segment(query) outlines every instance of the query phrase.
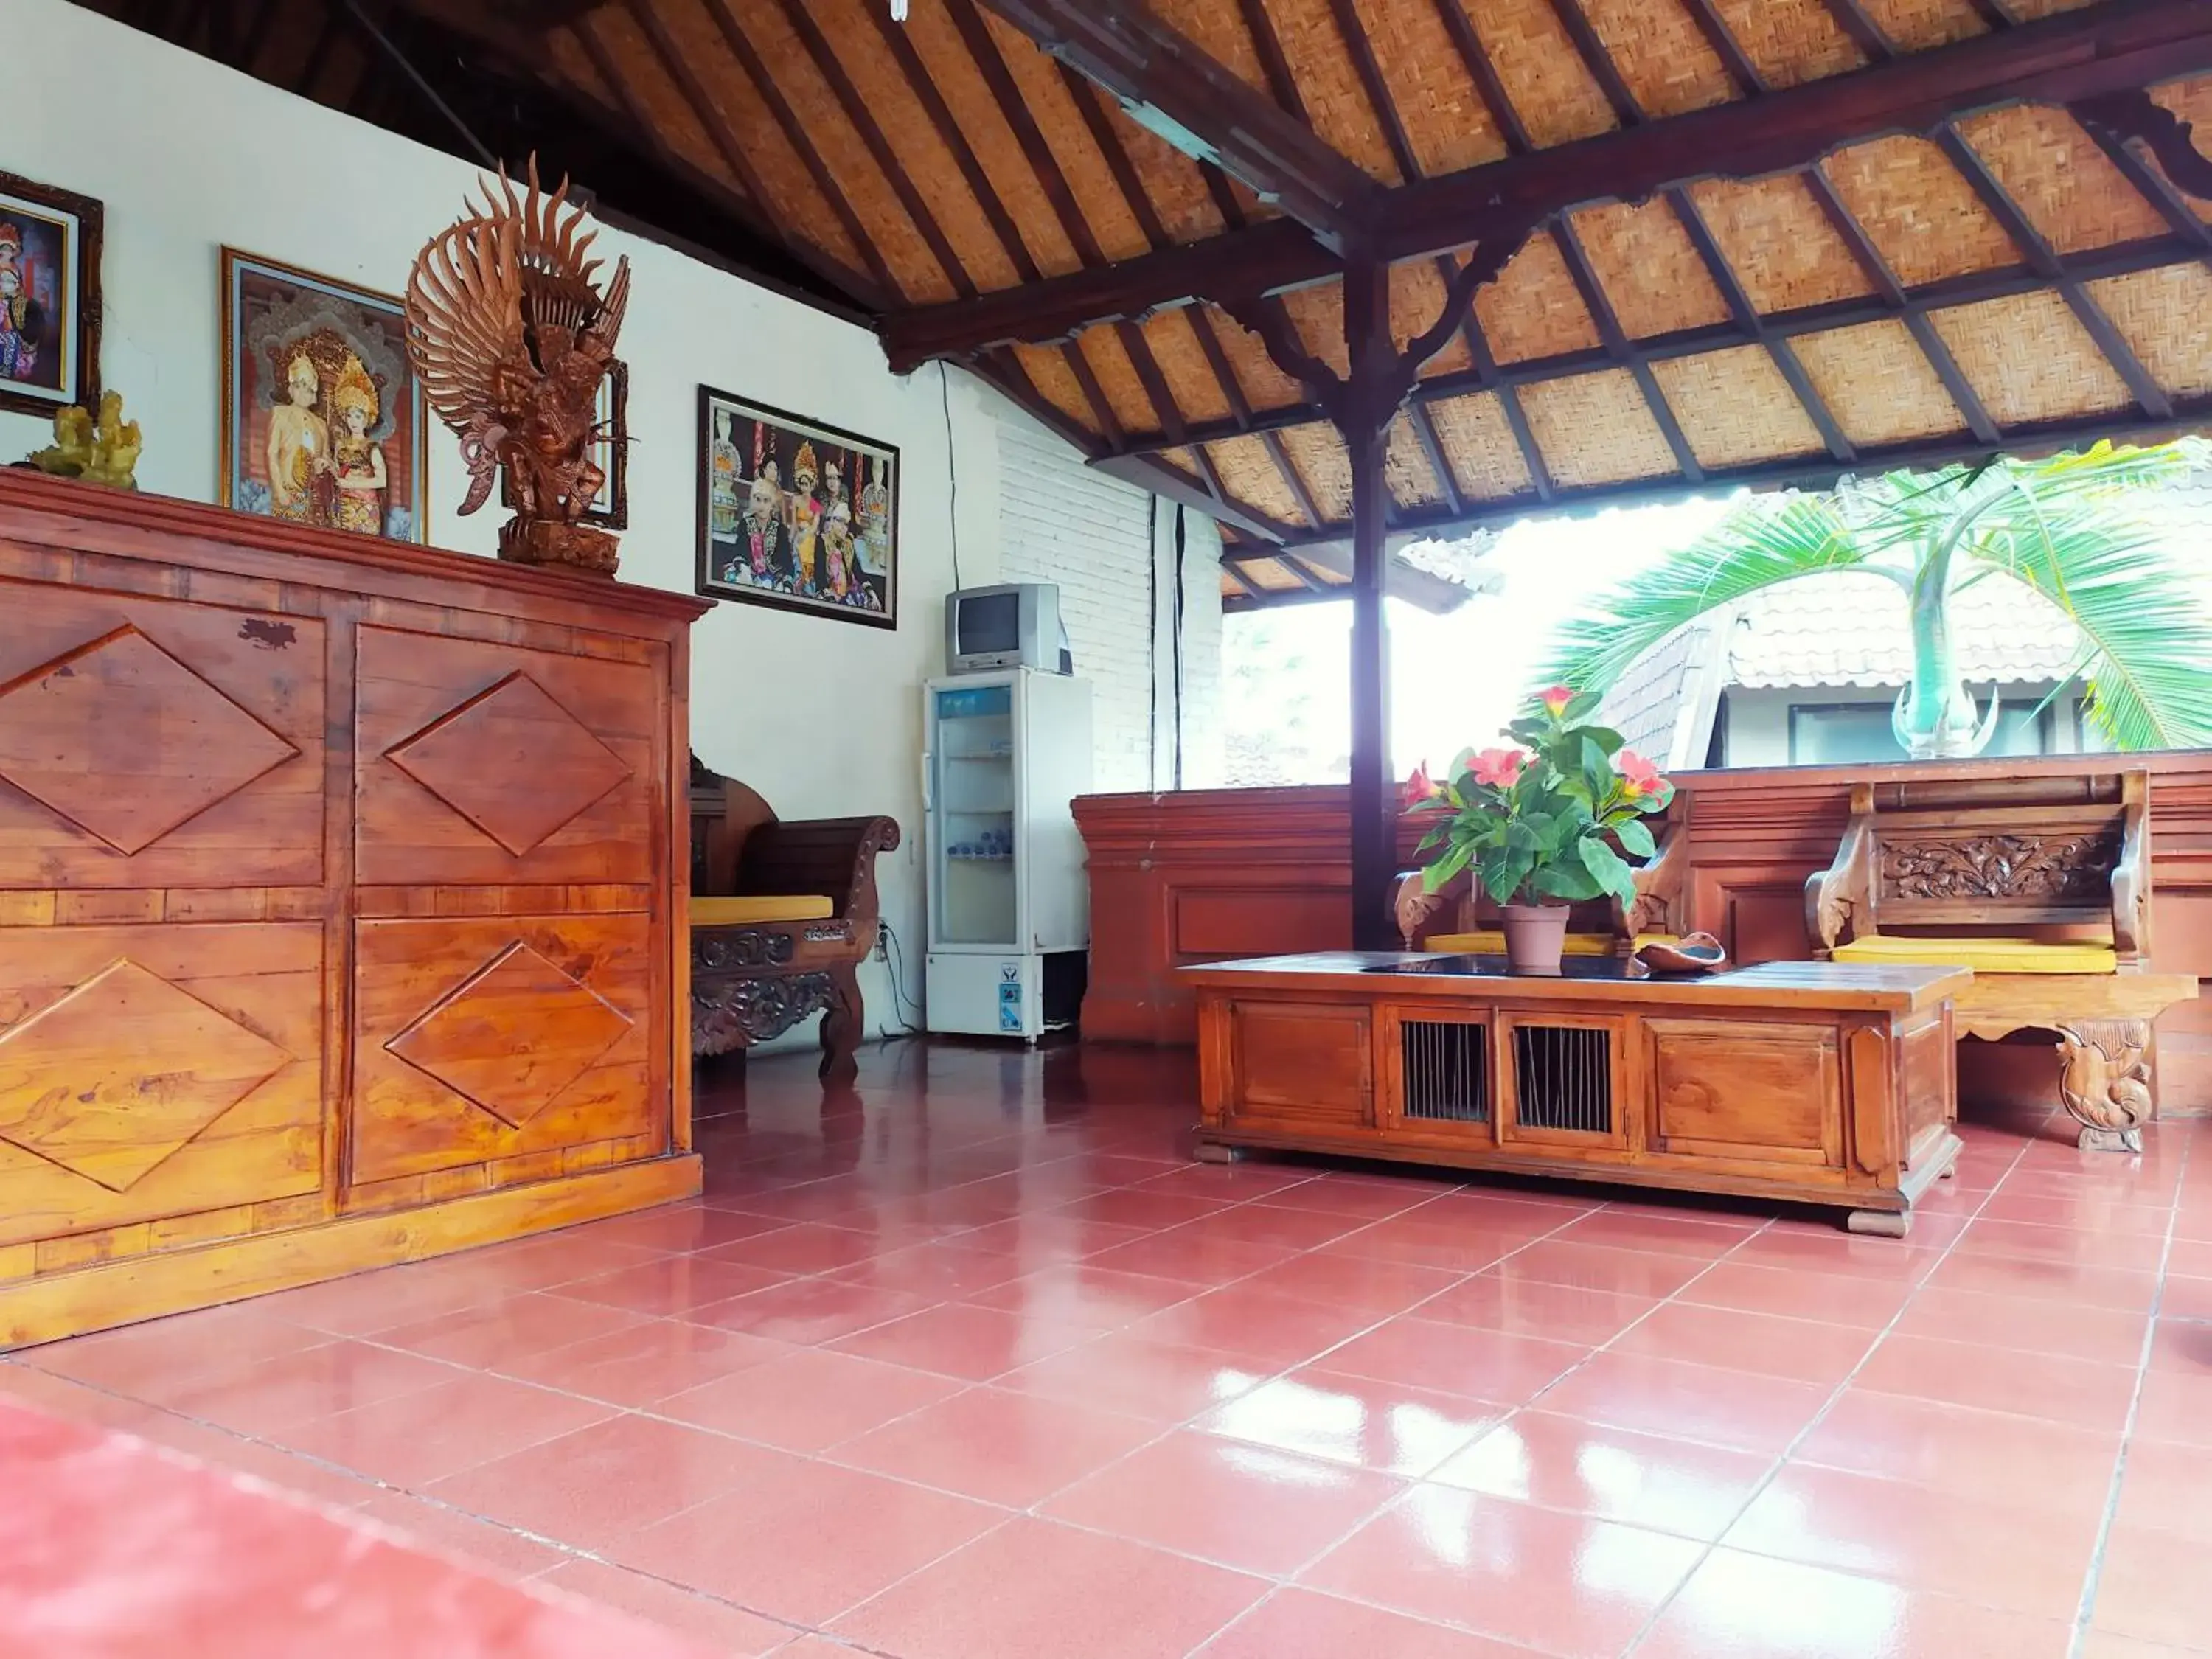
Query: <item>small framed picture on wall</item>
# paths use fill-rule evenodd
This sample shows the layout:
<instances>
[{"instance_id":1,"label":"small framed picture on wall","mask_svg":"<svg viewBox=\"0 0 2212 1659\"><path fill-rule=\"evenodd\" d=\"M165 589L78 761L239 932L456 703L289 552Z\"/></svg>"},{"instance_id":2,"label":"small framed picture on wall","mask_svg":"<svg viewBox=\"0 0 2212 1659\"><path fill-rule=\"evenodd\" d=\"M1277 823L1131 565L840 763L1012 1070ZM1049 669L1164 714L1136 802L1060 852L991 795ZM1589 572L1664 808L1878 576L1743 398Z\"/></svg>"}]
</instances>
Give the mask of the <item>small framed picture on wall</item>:
<instances>
[{"instance_id":1,"label":"small framed picture on wall","mask_svg":"<svg viewBox=\"0 0 2212 1659\"><path fill-rule=\"evenodd\" d=\"M707 597L742 601L883 628L896 625L898 450L894 447L702 386L699 400L699 504L697 591Z\"/></svg>"},{"instance_id":2,"label":"small framed picture on wall","mask_svg":"<svg viewBox=\"0 0 2212 1659\"><path fill-rule=\"evenodd\" d=\"M222 328L221 495L228 507L302 524L418 542L427 541L427 428L423 393L406 352L404 311L400 300L226 247L221 254Z\"/></svg>"},{"instance_id":3,"label":"small framed picture on wall","mask_svg":"<svg viewBox=\"0 0 2212 1659\"><path fill-rule=\"evenodd\" d=\"M96 410L100 392L98 361L100 315L100 270L102 229L102 204L90 198L0 172L0 408L47 416L74 404Z\"/></svg>"}]
</instances>

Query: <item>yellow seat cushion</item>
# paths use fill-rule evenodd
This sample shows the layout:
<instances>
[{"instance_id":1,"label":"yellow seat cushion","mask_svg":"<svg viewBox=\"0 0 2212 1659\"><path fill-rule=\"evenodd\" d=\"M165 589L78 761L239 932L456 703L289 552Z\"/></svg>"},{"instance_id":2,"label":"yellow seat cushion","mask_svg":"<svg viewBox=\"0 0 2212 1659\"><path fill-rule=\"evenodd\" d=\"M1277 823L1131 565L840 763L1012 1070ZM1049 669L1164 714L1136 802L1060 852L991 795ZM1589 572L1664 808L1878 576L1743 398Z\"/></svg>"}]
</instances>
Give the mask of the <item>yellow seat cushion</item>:
<instances>
[{"instance_id":1,"label":"yellow seat cushion","mask_svg":"<svg viewBox=\"0 0 2212 1659\"><path fill-rule=\"evenodd\" d=\"M826 896L693 896L689 902L690 925L705 927L805 921L828 919L835 915L835 902Z\"/></svg>"},{"instance_id":2,"label":"yellow seat cushion","mask_svg":"<svg viewBox=\"0 0 2212 1659\"><path fill-rule=\"evenodd\" d=\"M2052 943L2018 938L1980 937L1927 938L1874 935L1838 946L1832 953L1834 960L1865 963L1960 965L1981 973L2033 975L2108 975L2117 972L2117 954L2112 947L2091 943Z\"/></svg>"},{"instance_id":3,"label":"yellow seat cushion","mask_svg":"<svg viewBox=\"0 0 2212 1659\"><path fill-rule=\"evenodd\" d=\"M1465 933L1430 935L1424 947L1430 951L1483 955L1504 955L1506 948L1503 931L1484 930ZM1564 955L1600 957L1613 954L1617 944L1613 935L1568 933L1563 944ZM1643 934L1636 939L1637 949L1653 943L1674 943L1676 936L1667 934Z\"/></svg>"}]
</instances>

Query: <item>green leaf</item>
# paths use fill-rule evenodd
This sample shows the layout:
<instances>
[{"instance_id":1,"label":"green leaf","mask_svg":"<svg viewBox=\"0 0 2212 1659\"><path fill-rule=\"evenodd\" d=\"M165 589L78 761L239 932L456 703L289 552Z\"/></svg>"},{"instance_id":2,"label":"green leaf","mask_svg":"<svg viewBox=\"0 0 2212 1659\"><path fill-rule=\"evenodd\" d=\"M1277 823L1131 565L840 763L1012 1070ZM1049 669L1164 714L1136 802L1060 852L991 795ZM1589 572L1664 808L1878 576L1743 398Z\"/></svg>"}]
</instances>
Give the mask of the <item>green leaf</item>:
<instances>
[{"instance_id":1,"label":"green leaf","mask_svg":"<svg viewBox=\"0 0 2212 1659\"><path fill-rule=\"evenodd\" d=\"M1636 856L1649 858L1656 854L1656 842L1649 827L1639 817L1626 817L1613 825L1613 833L1625 852Z\"/></svg>"},{"instance_id":2,"label":"green leaf","mask_svg":"<svg viewBox=\"0 0 2212 1659\"><path fill-rule=\"evenodd\" d=\"M1582 902L1596 897L1602 890L1595 878L1581 869L1571 869L1560 866L1553 866L1536 872L1530 883L1538 893L1573 902Z\"/></svg>"},{"instance_id":3,"label":"green leaf","mask_svg":"<svg viewBox=\"0 0 2212 1659\"><path fill-rule=\"evenodd\" d=\"M1625 746L1625 739L1620 732L1607 727L1594 725L1582 727L1583 733L1586 739L1595 742L1605 755L1609 757L1617 753Z\"/></svg>"},{"instance_id":4,"label":"green leaf","mask_svg":"<svg viewBox=\"0 0 2212 1659\"><path fill-rule=\"evenodd\" d=\"M1471 856L1470 850L1464 847L1455 847L1438 860L1425 867L1423 873L1425 890L1430 893L1437 892L1468 866Z\"/></svg>"},{"instance_id":5,"label":"green leaf","mask_svg":"<svg viewBox=\"0 0 2212 1659\"><path fill-rule=\"evenodd\" d=\"M1603 839L1593 836L1580 843L1582 863L1601 890L1620 898L1625 902L1632 902L1635 897L1634 872Z\"/></svg>"}]
</instances>

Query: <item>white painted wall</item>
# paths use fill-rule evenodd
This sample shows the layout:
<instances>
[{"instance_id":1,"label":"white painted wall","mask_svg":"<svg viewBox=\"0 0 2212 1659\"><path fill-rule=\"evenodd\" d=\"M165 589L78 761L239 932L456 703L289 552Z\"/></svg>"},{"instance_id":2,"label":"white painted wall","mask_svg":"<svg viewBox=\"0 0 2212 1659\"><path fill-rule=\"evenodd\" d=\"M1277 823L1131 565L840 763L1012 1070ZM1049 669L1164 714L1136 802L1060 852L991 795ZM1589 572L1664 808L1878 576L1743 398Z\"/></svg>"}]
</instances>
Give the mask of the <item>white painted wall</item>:
<instances>
[{"instance_id":1,"label":"white painted wall","mask_svg":"<svg viewBox=\"0 0 2212 1659\"><path fill-rule=\"evenodd\" d=\"M962 574L969 583L997 580L999 534L997 398L956 371L950 382L950 439L939 370L893 378L872 335L659 246L607 229L599 246L633 260L633 293L621 349L631 366L631 527L622 538L623 580L690 592L694 583L696 391L702 381L898 445L902 453L900 624L896 633L726 603L700 622L694 635L693 743L708 764L752 783L788 818L888 811L907 831L907 847L880 864L885 915L904 941L909 1000L921 988L920 684L942 667L942 598L952 584L951 480L957 460ZM205 501L217 495L219 246L226 244L386 293L401 292L414 254L458 213L477 168L298 99L58 0L0 0L9 48L9 94L0 123L0 169L92 196L106 204L104 385L122 391L146 438L137 477L146 490ZM432 430L430 538L441 547L490 556L501 513L456 517L464 477L451 434ZM14 459L51 440L35 418L0 412L0 460ZM865 984L872 1024L892 1023L884 970L871 966Z\"/></svg>"},{"instance_id":2,"label":"white painted wall","mask_svg":"<svg viewBox=\"0 0 2212 1659\"><path fill-rule=\"evenodd\" d=\"M1078 674L1093 684L1097 791L1132 791L1172 787L1176 736L1175 504L1085 465L1073 449L1024 413L1002 403L1000 429L1000 543L1001 580L1056 583ZM1182 719L1184 785L1194 788L1217 783L1221 778L1219 532L1212 520L1190 511L1184 514Z\"/></svg>"}]
</instances>

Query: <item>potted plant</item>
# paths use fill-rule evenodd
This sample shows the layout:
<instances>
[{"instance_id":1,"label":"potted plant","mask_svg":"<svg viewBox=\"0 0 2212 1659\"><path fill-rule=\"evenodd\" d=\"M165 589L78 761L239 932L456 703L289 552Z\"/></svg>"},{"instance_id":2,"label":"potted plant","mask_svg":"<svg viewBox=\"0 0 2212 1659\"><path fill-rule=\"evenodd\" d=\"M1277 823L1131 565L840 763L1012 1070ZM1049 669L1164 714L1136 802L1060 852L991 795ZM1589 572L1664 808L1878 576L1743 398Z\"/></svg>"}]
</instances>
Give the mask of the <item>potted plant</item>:
<instances>
[{"instance_id":1,"label":"potted plant","mask_svg":"<svg viewBox=\"0 0 2212 1659\"><path fill-rule=\"evenodd\" d=\"M1598 696L1558 684L1540 694L1527 714L1504 729L1511 745L1462 752L1441 781L1418 768L1404 792L1407 810L1436 817L1419 848L1425 889L1433 894L1465 870L1501 908L1510 962L1516 971L1558 972L1571 904L1607 895L1633 902L1634 870L1622 854L1648 859L1656 845L1644 817L1663 811L1674 792L1651 762L1625 749L1620 733L1587 721Z\"/></svg>"}]
</instances>

